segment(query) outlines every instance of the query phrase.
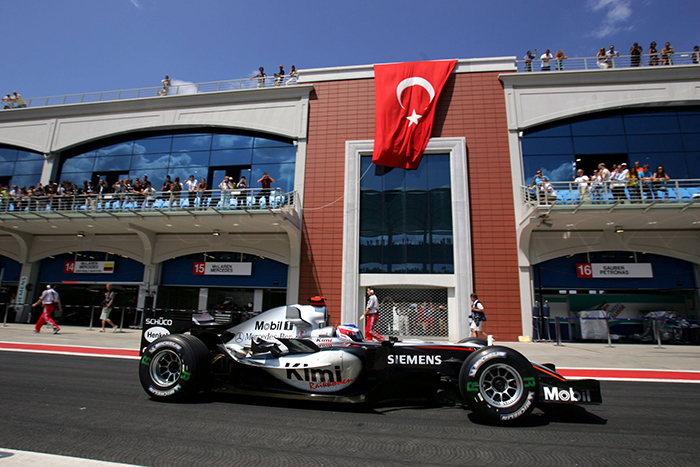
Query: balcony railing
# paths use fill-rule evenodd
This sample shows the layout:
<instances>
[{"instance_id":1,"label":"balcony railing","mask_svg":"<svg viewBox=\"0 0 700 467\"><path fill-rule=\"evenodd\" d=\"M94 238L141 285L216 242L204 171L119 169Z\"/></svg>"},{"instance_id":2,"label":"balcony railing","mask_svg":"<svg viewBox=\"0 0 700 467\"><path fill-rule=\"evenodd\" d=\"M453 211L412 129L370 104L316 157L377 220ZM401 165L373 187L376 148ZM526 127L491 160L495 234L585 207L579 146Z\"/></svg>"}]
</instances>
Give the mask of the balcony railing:
<instances>
[{"instance_id":1,"label":"balcony railing","mask_svg":"<svg viewBox=\"0 0 700 467\"><path fill-rule=\"evenodd\" d=\"M614 186L612 182L591 182L580 184L573 182L553 182L537 186L521 186L521 200L523 204L531 206L544 205L626 205L637 205L696 204L700 207L700 180L694 179L684 180L652 181L645 181L632 185Z\"/></svg>"},{"instance_id":2,"label":"balcony railing","mask_svg":"<svg viewBox=\"0 0 700 467\"><path fill-rule=\"evenodd\" d=\"M297 78L287 75L280 77L253 78L197 83L185 83L175 84L167 88L167 93L163 86L85 93L33 98L25 99L27 107L42 107L60 105L121 100L143 98L161 97L225 91L271 87L273 88L293 85L297 84ZM16 102L11 102L11 108L18 108Z\"/></svg>"},{"instance_id":3,"label":"balcony railing","mask_svg":"<svg viewBox=\"0 0 700 467\"><path fill-rule=\"evenodd\" d=\"M688 65L700 65L700 52L685 52L672 54L666 61L660 52L655 55L644 54L640 56L622 55L615 57L582 57L562 59L553 58L548 62L549 70L543 70L542 65L548 66L537 56L530 62L523 60L516 60L518 72L562 71L581 70L605 70L619 68L631 68Z\"/></svg>"},{"instance_id":4,"label":"balcony railing","mask_svg":"<svg viewBox=\"0 0 700 467\"><path fill-rule=\"evenodd\" d=\"M204 211L208 210L225 211L243 211L285 209L294 206L296 202L295 192L285 192L278 188L272 188L268 191L259 188L250 189L223 191L219 189L195 192L191 196L188 191L172 192L157 192L148 194L136 193L82 194L71 194L40 196L9 196L0 200L0 215L22 216L53 212L59 213L72 212L94 213L101 212L153 212L176 211Z\"/></svg>"}]
</instances>

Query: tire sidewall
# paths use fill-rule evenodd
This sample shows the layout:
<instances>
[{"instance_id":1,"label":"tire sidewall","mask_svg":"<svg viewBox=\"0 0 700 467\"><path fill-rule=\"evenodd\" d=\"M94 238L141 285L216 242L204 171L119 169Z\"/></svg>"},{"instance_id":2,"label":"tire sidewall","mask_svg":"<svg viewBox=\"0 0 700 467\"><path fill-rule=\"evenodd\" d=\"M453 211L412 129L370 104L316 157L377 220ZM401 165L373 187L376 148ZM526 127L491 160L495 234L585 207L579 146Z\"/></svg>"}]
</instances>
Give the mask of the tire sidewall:
<instances>
[{"instance_id":1,"label":"tire sidewall","mask_svg":"<svg viewBox=\"0 0 700 467\"><path fill-rule=\"evenodd\" d=\"M476 351L463 363L459 377L460 392L466 404L478 418L489 423L500 424L514 423L527 417L534 409L537 403L539 390L539 383L531 364L529 360L521 354L514 350L506 347L488 347ZM480 382L484 373L492 374L497 369L516 372L522 381L522 390L515 401L507 406L503 407L491 404L485 389Z\"/></svg>"},{"instance_id":2,"label":"tire sidewall","mask_svg":"<svg viewBox=\"0 0 700 467\"><path fill-rule=\"evenodd\" d=\"M158 339L149 345L142 355L139 366L139 375L142 386L147 393L155 399L170 400L182 399L198 389L201 378L200 374L205 362L203 348L206 352L206 346L196 338L186 335L170 335ZM154 381L151 373L152 367L164 352L173 352L179 357L180 361L179 375L177 379L168 385L162 385Z\"/></svg>"}]
</instances>

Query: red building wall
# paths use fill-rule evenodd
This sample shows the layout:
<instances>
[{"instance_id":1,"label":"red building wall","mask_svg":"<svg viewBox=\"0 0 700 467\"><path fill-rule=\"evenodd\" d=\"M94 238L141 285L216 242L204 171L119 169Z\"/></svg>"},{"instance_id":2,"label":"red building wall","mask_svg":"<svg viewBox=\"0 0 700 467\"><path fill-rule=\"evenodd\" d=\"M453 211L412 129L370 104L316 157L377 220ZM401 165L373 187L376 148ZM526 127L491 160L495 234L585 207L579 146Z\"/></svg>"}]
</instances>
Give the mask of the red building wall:
<instances>
[{"instance_id":1,"label":"red building wall","mask_svg":"<svg viewBox=\"0 0 700 467\"><path fill-rule=\"evenodd\" d=\"M504 92L496 72L452 74L443 91L438 103L432 137L466 137L475 290L486 308L489 320L484 324L484 330L499 340L515 340L522 332L517 261L517 249ZM325 295L333 326L339 324L342 274L343 208L345 158L345 142L349 140L374 140L374 79L316 82L310 99L300 281L300 300L316 295ZM462 303L460 312L469 313L469 303Z\"/></svg>"}]
</instances>

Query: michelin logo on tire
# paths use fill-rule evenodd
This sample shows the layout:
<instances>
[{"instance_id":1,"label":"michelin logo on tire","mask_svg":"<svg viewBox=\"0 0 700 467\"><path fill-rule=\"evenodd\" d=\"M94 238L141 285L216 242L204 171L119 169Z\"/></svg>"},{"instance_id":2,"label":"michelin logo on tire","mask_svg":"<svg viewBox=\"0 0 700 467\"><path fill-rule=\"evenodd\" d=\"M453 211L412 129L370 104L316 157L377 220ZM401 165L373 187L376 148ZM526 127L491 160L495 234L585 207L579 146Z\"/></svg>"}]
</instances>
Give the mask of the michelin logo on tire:
<instances>
[{"instance_id":1,"label":"michelin logo on tire","mask_svg":"<svg viewBox=\"0 0 700 467\"><path fill-rule=\"evenodd\" d=\"M171 334L167 329L159 326L158 326L147 329L144 334L144 338L150 343L161 337L166 336Z\"/></svg>"}]
</instances>

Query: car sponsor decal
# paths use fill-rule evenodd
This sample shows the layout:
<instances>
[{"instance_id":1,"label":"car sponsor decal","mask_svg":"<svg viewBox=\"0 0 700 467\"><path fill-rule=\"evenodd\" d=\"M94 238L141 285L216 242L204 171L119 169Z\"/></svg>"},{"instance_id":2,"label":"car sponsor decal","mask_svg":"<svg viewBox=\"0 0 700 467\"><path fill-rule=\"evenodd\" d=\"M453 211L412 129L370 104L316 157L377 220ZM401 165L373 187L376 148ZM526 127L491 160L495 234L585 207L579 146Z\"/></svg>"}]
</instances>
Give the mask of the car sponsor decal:
<instances>
[{"instance_id":1,"label":"car sponsor decal","mask_svg":"<svg viewBox=\"0 0 700 467\"><path fill-rule=\"evenodd\" d=\"M182 349L182 346L175 342L171 341L162 341L156 343L152 345L148 348L148 352L152 353L156 351L158 348L163 347L171 347L179 351L183 350Z\"/></svg>"},{"instance_id":2,"label":"car sponsor decal","mask_svg":"<svg viewBox=\"0 0 700 467\"><path fill-rule=\"evenodd\" d=\"M259 331L263 330L266 331L278 331L283 330L288 331L292 331L294 327L293 323L289 321L274 321L270 322L264 321L256 321L254 329L255 331Z\"/></svg>"},{"instance_id":3,"label":"car sponsor decal","mask_svg":"<svg viewBox=\"0 0 700 467\"><path fill-rule=\"evenodd\" d=\"M150 343L161 337L171 334L166 328L157 326L147 329L144 333L144 337L146 341Z\"/></svg>"},{"instance_id":4,"label":"car sponsor decal","mask_svg":"<svg viewBox=\"0 0 700 467\"><path fill-rule=\"evenodd\" d=\"M475 376L478 370L482 364L489 360L496 358L506 358L506 352L498 351L496 352L490 352L484 355L477 360L469 370L469 376L471 377Z\"/></svg>"},{"instance_id":5,"label":"car sponsor decal","mask_svg":"<svg viewBox=\"0 0 700 467\"><path fill-rule=\"evenodd\" d=\"M442 361L442 355L427 355L423 354L419 355L409 355L403 354L401 355L388 355L387 360L387 365L399 365L414 366L423 365L427 366L432 365L434 366L441 365Z\"/></svg>"},{"instance_id":6,"label":"car sponsor decal","mask_svg":"<svg viewBox=\"0 0 700 467\"><path fill-rule=\"evenodd\" d=\"M148 389L151 393L157 396L161 397L165 397L173 395L181 389L181 384L180 386L179 384L174 387L170 389L164 391L158 389L151 385Z\"/></svg>"},{"instance_id":7,"label":"car sponsor decal","mask_svg":"<svg viewBox=\"0 0 700 467\"><path fill-rule=\"evenodd\" d=\"M162 317L158 317L160 318L146 318L145 320L145 324L151 325L164 326L171 326L174 322L170 319L165 319Z\"/></svg>"},{"instance_id":8,"label":"car sponsor decal","mask_svg":"<svg viewBox=\"0 0 700 467\"><path fill-rule=\"evenodd\" d=\"M523 377L524 383L524 388L532 388L536 387L536 379L533 377L525 377L524 379Z\"/></svg>"},{"instance_id":9,"label":"car sponsor decal","mask_svg":"<svg viewBox=\"0 0 700 467\"><path fill-rule=\"evenodd\" d=\"M533 402L534 398L534 392L530 391L528 394L526 402L517 411L510 414L500 414L500 421L505 421L514 420L520 417L529 409Z\"/></svg>"},{"instance_id":10,"label":"car sponsor decal","mask_svg":"<svg viewBox=\"0 0 700 467\"><path fill-rule=\"evenodd\" d=\"M543 385L544 400L554 402L591 402L590 390L577 391L570 387L567 389Z\"/></svg>"}]
</instances>

